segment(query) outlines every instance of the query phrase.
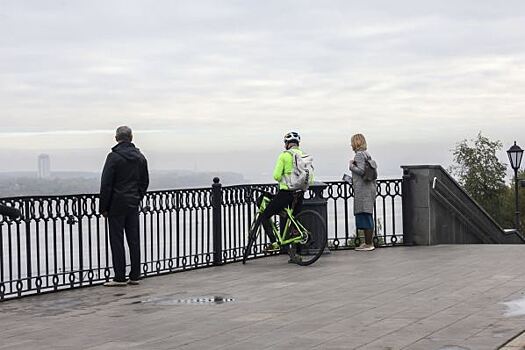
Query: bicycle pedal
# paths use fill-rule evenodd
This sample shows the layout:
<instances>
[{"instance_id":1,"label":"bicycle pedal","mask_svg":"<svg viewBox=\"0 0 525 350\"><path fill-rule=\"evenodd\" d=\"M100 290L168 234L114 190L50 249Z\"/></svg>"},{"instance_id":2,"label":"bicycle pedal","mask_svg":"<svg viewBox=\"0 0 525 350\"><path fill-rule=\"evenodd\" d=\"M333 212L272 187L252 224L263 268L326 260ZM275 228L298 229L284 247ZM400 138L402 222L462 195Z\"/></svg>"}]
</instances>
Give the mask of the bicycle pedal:
<instances>
[{"instance_id":1,"label":"bicycle pedal","mask_svg":"<svg viewBox=\"0 0 525 350\"><path fill-rule=\"evenodd\" d=\"M280 249L281 247L275 244L269 244L264 248L264 252L269 253L277 252L281 250Z\"/></svg>"}]
</instances>

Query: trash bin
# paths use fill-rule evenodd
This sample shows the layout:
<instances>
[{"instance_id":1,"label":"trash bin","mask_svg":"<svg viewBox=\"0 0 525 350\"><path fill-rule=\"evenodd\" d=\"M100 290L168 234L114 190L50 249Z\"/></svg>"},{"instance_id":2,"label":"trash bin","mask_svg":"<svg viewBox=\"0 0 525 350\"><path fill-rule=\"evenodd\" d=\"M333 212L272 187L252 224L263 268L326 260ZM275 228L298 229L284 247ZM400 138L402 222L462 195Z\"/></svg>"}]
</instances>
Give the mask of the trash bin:
<instances>
[{"instance_id":1,"label":"trash bin","mask_svg":"<svg viewBox=\"0 0 525 350\"><path fill-rule=\"evenodd\" d=\"M301 211L311 210L316 212L320 214L324 221L324 231L328 236L327 223L327 201L323 195L324 190L326 189L328 185L322 182L316 182L309 187L310 198L304 200ZM325 253L329 253L328 244L328 240L326 240L327 244L325 248Z\"/></svg>"}]
</instances>

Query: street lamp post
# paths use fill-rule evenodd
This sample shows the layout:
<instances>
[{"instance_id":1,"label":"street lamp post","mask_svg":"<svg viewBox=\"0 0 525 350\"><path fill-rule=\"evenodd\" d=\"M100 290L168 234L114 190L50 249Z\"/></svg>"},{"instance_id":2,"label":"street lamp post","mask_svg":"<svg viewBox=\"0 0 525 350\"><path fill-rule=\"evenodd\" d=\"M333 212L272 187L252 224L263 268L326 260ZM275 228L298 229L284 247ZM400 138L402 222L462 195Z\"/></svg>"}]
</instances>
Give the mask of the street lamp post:
<instances>
[{"instance_id":1,"label":"street lamp post","mask_svg":"<svg viewBox=\"0 0 525 350\"><path fill-rule=\"evenodd\" d=\"M514 145L509 148L507 152L510 162L515 174L515 202L516 206L515 217L515 226L516 230L520 230L520 217L519 204L519 200L518 185L519 187L518 171L520 167L524 151L516 144L516 141L514 141Z\"/></svg>"}]
</instances>

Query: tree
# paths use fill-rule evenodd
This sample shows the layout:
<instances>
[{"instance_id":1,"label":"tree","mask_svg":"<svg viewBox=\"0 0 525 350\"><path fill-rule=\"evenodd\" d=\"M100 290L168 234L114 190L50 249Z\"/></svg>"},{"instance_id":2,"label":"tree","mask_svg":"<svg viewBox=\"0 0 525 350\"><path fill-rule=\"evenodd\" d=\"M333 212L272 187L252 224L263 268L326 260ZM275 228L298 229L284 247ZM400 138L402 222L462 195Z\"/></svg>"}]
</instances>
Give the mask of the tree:
<instances>
[{"instance_id":1,"label":"tree","mask_svg":"<svg viewBox=\"0 0 525 350\"><path fill-rule=\"evenodd\" d=\"M457 177L458 181L468 194L473 198L501 225L508 226L506 216L508 216L506 201L508 201L508 188L505 183L506 169L506 165L500 162L495 153L503 148L501 141L492 141L479 132L476 138L459 142L453 150L453 155L455 164L451 166L450 172Z\"/></svg>"}]
</instances>

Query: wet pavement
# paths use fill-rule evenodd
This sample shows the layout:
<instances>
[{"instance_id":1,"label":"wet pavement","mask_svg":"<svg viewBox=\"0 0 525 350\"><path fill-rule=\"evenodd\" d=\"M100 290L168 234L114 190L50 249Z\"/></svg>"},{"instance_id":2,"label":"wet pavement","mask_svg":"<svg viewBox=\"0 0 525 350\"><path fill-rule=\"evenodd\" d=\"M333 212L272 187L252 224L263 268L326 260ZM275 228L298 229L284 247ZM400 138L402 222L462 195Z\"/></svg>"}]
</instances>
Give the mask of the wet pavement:
<instances>
[{"instance_id":1,"label":"wet pavement","mask_svg":"<svg viewBox=\"0 0 525 350\"><path fill-rule=\"evenodd\" d=\"M452 246L384 248L371 252L338 251L322 258L310 268L287 264L286 256L281 256L251 261L246 265L234 264L145 279L141 285L121 288L94 287L51 294L0 303L0 349L324 349L376 349L473 350L498 349L525 330L525 246L458 245Z\"/></svg>"}]
</instances>

